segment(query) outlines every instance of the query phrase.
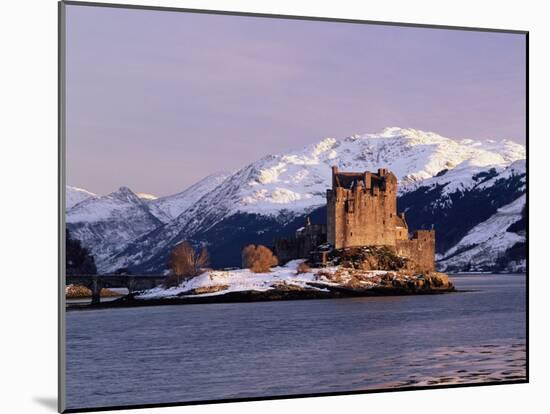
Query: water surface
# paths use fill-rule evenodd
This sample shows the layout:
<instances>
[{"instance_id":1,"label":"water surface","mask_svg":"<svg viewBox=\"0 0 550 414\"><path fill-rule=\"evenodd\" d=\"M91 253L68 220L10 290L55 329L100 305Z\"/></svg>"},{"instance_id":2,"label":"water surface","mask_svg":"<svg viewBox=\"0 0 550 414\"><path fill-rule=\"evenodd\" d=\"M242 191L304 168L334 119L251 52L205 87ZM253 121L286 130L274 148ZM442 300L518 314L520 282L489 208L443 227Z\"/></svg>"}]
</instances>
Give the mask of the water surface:
<instances>
[{"instance_id":1,"label":"water surface","mask_svg":"<svg viewBox=\"0 0 550 414\"><path fill-rule=\"evenodd\" d=\"M460 275L451 277L457 288L471 291L451 294L390 297L379 297L227 304L210 304L109 309L67 312L67 408L160 403L388 388L415 385L428 385L513 380L524 379L526 374L525 335L525 275Z\"/></svg>"}]
</instances>

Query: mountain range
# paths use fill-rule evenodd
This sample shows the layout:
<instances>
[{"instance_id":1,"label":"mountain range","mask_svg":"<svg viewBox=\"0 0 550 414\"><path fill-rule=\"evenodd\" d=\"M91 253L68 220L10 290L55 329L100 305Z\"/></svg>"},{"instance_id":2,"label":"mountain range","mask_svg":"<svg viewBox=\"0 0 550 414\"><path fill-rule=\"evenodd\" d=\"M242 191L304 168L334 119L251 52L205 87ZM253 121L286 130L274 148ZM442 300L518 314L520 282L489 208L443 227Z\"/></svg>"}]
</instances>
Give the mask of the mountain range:
<instances>
[{"instance_id":1,"label":"mountain range","mask_svg":"<svg viewBox=\"0 0 550 414\"><path fill-rule=\"evenodd\" d=\"M405 212L410 229L435 227L437 234L438 268L449 271L521 271L525 266L526 151L524 146L509 140L455 140L430 132L398 128L386 128L381 133L350 136L342 139L326 138L314 144L282 154L266 156L234 172L220 172L206 177L180 193L159 199L147 194L139 196L125 187L103 197L79 188L67 187L66 218L71 236L81 241L94 255L100 272L110 272L122 267L128 267L134 272L163 273L171 249L183 239L207 247L214 267L240 266L240 251L245 244L254 243L271 244L275 238L293 234L309 215L314 223L326 221L325 197L331 178L330 166L337 165L341 171L375 171L383 166L395 173L399 180L398 209Z\"/></svg>"}]
</instances>

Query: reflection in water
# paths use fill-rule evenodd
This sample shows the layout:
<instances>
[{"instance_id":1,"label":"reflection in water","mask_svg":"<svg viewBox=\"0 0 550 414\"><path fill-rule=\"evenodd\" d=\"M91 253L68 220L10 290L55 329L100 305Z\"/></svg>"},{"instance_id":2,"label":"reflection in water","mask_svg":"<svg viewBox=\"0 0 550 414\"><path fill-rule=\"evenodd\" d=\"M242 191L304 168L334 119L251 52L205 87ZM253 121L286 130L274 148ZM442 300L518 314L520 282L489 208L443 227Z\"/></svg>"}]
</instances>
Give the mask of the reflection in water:
<instances>
[{"instance_id":1,"label":"reflection in water","mask_svg":"<svg viewBox=\"0 0 550 414\"><path fill-rule=\"evenodd\" d=\"M525 343L495 344L465 347L448 347L417 354L405 361L400 358L389 358L383 362L388 366L405 364L411 369L407 378L391 383L381 383L379 388L395 388L409 386L424 386L508 381L523 380L526 376L526 350Z\"/></svg>"},{"instance_id":2,"label":"reflection in water","mask_svg":"<svg viewBox=\"0 0 550 414\"><path fill-rule=\"evenodd\" d=\"M214 304L95 310L67 312L67 408L157 403L330 392L444 384L477 383L524 379L526 374L525 329L525 275L465 275L452 278L457 288L468 291L454 294L229 304Z\"/></svg>"}]
</instances>

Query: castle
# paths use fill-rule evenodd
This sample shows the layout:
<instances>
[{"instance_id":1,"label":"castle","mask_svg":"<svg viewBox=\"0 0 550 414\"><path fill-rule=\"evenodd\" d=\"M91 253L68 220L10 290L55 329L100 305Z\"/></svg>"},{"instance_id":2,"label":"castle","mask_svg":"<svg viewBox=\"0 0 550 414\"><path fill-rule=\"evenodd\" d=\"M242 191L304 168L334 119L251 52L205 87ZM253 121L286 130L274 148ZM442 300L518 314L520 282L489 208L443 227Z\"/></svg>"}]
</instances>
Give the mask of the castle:
<instances>
[{"instance_id":1,"label":"castle","mask_svg":"<svg viewBox=\"0 0 550 414\"><path fill-rule=\"evenodd\" d=\"M419 271L435 271L435 230L418 230L409 238L409 231L404 213L397 214L397 177L391 172L382 168L376 173L370 172L340 172L337 167L332 166L332 188L327 190L327 226L307 222L305 227L298 230L294 238L277 240L274 247L277 255L282 262L295 258L310 257L315 248L325 242L337 249L367 246L387 246L395 250L397 254L411 260Z\"/></svg>"}]
</instances>

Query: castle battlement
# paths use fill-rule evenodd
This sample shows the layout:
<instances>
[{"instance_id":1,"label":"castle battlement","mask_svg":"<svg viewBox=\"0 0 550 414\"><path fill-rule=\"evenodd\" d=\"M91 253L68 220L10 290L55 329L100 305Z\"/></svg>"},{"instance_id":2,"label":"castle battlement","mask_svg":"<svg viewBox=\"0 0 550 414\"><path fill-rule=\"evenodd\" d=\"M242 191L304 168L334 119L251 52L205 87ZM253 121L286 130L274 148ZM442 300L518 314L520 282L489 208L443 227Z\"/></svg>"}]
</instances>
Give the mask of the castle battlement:
<instances>
[{"instance_id":1,"label":"castle battlement","mask_svg":"<svg viewBox=\"0 0 550 414\"><path fill-rule=\"evenodd\" d=\"M350 193L359 193L357 192L369 193L372 195L390 193L395 193L397 186L397 179L394 174L385 169L378 169L377 173L366 171L361 173L353 172L340 172L336 166L332 166L332 189L326 190L333 193L339 198L343 196L348 197Z\"/></svg>"}]
</instances>

